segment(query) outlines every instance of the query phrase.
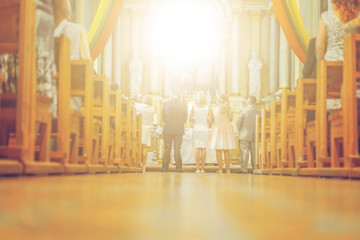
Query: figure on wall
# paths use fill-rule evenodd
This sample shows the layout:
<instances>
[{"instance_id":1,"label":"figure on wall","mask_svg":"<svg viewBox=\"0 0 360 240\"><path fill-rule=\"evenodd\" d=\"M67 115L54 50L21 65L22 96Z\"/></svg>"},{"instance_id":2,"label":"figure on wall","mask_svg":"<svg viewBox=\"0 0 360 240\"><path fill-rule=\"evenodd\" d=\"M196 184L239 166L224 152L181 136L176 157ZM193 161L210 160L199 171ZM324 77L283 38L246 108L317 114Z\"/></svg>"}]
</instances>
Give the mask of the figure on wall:
<instances>
[{"instance_id":1,"label":"figure on wall","mask_svg":"<svg viewBox=\"0 0 360 240\"><path fill-rule=\"evenodd\" d=\"M131 60L130 61L129 67L130 75L130 93L132 94L136 94L141 93L142 75L143 64L138 55L139 55L137 51L135 51Z\"/></svg>"},{"instance_id":2,"label":"figure on wall","mask_svg":"<svg viewBox=\"0 0 360 240\"><path fill-rule=\"evenodd\" d=\"M248 64L249 74L249 95L252 96L260 96L261 72L261 68L262 70L263 64L261 60L260 60L257 53L256 52L252 52L252 57Z\"/></svg>"}]
</instances>

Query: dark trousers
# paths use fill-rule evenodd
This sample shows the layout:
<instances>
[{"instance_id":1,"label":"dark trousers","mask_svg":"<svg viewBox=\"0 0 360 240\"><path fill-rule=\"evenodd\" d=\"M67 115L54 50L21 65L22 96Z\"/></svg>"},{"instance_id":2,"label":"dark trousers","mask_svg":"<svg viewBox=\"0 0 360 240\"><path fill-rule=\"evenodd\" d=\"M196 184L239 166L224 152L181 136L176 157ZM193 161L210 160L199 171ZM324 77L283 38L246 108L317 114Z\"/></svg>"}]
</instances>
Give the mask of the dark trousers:
<instances>
[{"instance_id":1,"label":"dark trousers","mask_svg":"<svg viewBox=\"0 0 360 240\"><path fill-rule=\"evenodd\" d=\"M174 154L176 165L176 171L181 173L182 169L182 160L180 152L182 141L182 135L163 135L164 145L164 153L162 165L162 171L164 172L168 171L170 159L170 156L172 144L174 141Z\"/></svg>"}]
</instances>

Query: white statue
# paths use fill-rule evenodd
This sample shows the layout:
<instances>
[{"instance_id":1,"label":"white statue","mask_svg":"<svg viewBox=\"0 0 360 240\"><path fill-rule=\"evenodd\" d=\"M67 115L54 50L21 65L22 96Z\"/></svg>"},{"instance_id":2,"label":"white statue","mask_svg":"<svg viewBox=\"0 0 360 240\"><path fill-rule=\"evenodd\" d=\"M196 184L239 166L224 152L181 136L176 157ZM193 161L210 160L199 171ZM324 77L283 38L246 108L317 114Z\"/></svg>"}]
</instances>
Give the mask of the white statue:
<instances>
[{"instance_id":1,"label":"white statue","mask_svg":"<svg viewBox=\"0 0 360 240\"><path fill-rule=\"evenodd\" d=\"M263 66L263 64L261 60L259 58L256 52L252 52L252 57L248 64L249 74L249 95L252 96L259 96L260 94L261 74L261 70Z\"/></svg>"},{"instance_id":2,"label":"white statue","mask_svg":"<svg viewBox=\"0 0 360 240\"><path fill-rule=\"evenodd\" d=\"M143 65L142 61L138 58L138 53L136 50L133 54L133 58L130 61L129 67L130 75L130 93L137 93L135 94L141 93L142 73Z\"/></svg>"}]
</instances>

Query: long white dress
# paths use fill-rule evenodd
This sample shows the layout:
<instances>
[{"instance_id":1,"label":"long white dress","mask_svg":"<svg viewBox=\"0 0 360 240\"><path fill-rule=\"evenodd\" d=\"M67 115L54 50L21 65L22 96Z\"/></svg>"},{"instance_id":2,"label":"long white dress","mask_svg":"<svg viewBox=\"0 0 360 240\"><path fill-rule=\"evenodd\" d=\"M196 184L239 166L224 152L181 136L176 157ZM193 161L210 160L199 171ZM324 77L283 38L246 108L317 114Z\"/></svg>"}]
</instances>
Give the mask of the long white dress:
<instances>
[{"instance_id":1,"label":"long white dress","mask_svg":"<svg viewBox=\"0 0 360 240\"><path fill-rule=\"evenodd\" d=\"M214 123L209 135L209 140L208 147L214 149L227 149L227 150L236 148L235 138L234 134L233 127L228 116L225 114L220 114L219 107L215 107L213 112L214 118Z\"/></svg>"},{"instance_id":2,"label":"long white dress","mask_svg":"<svg viewBox=\"0 0 360 240\"><path fill-rule=\"evenodd\" d=\"M138 104L136 104L135 107L137 111L137 113L142 115L142 144L148 146L150 146L150 141L151 131L153 128L153 122L154 108L151 106L146 104L140 103Z\"/></svg>"},{"instance_id":3,"label":"long white dress","mask_svg":"<svg viewBox=\"0 0 360 240\"><path fill-rule=\"evenodd\" d=\"M209 108L208 106L202 107L194 106L194 119L193 134L193 138L194 148L207 148L209 129L209 123L208 118L209 112Z\"/></svg>"}]
</instances>

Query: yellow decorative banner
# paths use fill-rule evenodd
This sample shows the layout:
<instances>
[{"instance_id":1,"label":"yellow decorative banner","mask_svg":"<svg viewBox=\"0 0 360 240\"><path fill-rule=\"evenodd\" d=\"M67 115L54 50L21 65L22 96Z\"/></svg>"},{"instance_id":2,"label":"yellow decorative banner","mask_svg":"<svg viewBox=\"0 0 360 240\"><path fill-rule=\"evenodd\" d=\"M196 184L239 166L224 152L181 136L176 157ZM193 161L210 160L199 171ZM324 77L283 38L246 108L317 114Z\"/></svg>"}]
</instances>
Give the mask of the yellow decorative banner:
<instances>
[{"instance_id":1,"label":"yellow decorative banner","mask_svg":"<svg viewBox=\"0 0 360 240\"><path fill-rule=\"evenodd\" d=\"M113 32L120 14L123 8L124 0L102 0L99 5L95 17L88 34L88 41L91 53L92 59L95 60L100 54L103 50L112 33Z\"/></svg>"},{"instance_id":2,"label":"yellow decorative banner","mask_svg":"<svg viewBox=\"0 0 360 240\"><path fill-rule=\"evenodd\" d=\"M309 42L309 36L306 30L301 17L297 4L296 0L272 0L275 12L281 27L288 41L290 46L299 59L303 62L305 61L306 53Z\"/></svg>"}]
</instances>

